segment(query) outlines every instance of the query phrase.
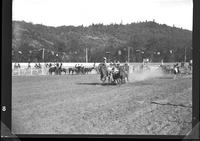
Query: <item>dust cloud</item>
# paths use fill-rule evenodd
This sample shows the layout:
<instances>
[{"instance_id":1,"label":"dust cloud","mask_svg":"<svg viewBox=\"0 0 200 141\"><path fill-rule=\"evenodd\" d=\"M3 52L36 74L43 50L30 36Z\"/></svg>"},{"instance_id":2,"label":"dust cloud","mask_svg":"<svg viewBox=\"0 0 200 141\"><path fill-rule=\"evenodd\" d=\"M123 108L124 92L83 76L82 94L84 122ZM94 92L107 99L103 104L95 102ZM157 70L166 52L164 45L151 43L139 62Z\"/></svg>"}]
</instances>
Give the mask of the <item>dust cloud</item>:
<instances>
[{"instance_id":1,"label":"dust cloud","mask_svg":"<svg viewBox=\"0 0 200 141\"><path fill-rule=\"evenodd\" d=\"M135 71L129 74L129 82L143 81L144 80L155 78L162 77L164 74L161 70L157 69L152 69L144 71L140 72L135 72Z\"/></svg>"}]
</instances>

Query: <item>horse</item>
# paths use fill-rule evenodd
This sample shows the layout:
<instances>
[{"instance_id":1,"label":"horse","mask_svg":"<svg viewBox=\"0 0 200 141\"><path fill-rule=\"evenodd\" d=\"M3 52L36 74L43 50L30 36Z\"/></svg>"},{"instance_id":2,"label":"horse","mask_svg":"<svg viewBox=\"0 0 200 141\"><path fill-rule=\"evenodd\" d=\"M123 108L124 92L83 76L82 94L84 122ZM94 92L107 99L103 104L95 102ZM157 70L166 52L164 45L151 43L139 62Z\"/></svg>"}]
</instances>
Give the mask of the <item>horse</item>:
<instances>
[{"instance_id":1,"label":"horse","mask_svg":"<svg viewBox=\"0 0 200 141\"><path fill-rule=\"evenodd\" d=\"M61 75L62 71L63 72L66 74L67 73L67 69L63 68L62 67L62 62L59 67L59 64L56 64L56 66L52 67L49 68L49 74L52 74L53 72L57 75Z\"/></svg>"},{"instance_id":2,"label":"horse","mask_svg":"<svg viewBox=\"0 0 200 141\"><path fill-rule=\"evenodd\" d=\"M85 74L85 70L84 66L81 66L80 69L80 73Z\"/></svg>"},{"instance_id":3,"label":"horse","mask_svg":"<svg viewBox=\"0 0 200 141\"><path fill-rule=\"evenodd\" d=\"M118 84L122 83L122 78L123 80L120 70L116 71L118 72L112 72L112 76L113 80L116 84Z\"/></svg>"},{"instance_id":4,"label":"horse","mask_svg":"<svg viewBox=\"0 0 200 141\"><path fill-rule=\"evenodd\" d=\"M174 72L174 68L173 68L169 65L160 65L159 67L164 73L171 74Z\"/></svg>"},{"instance_id":5,"label":"horse","mask_svg":"<svg viewBox=\"0 0 200 141\"><path fill-rule=\"evenodd\" d=\"M75 66L76 69L75 70L76 74L80 74L80 73L84 74L85 72L84 71L84 67L82 66Z\"/></svg>"},{"instance_id":6,"label":"horse","mask_svg":"<svg viewBox=\"0 0 200 141\"><path fill-rule=\"evenodd\" d=\"M49 74L53 75L52 74L53 72L56 73L57 69L57 67L52 67L50 68L49 69Z\"/></svg>"},{"instance_id":7,"label":"horse","mask_svg":"<svg viewBox=\"0 0 200 141\"><path fill-rule=\"evenodd\" d=\"M65 68L60 68L60 72L62 73L63 71L66 75L67 72L67 69Z\"/></svg>"},{"instance_id":8,"label":"horse","mask_svg":"<svg viewBox=\"0 0 200 141\"><path fill-rule=\"evenodd\" d=\"M128 82L129 81L128 77L129 69L128 71L129 67L125 66L120 66L119 65L118 70L117 72L113 72L112 76L114 81L118 84L122 83L120 84L126 83L126 78Z\"/></svg>"},{"instance_id":9,"label":"horse","mask_svg":"<svg viewBox=\"0 0 200 141\"><path fill-rule=\"evenodd\" d=\"M30 63L29 62L27 69L30 69L31 67Z\"/></svg>"},{"instance_id":10,"label":"horse","mask_svg":"<svg viewBox=\"0 0 200 141\"><path fill-rule=\"evenodd\" d=\"M38 64L36 63L34 67L37 69L41 69L41 64L40 63Z\"/></svg>"},{"instance_id":11,"label":"horse","mask_svg":"<svg viewBox=\"0 0 200 141\"><path fill-rule=\"evenodd\" d=\"M100 79L104 84L106 80L108 77L108 82L111 82L111 73L105 65L106 64L99 64L98 68L100 75Z\"/></svg>"},{"instance_id":12,"label":"horse","mask_svg":"<svg viewBox=\"0 0 200 141\"><path fill-rule=\"evenodd\" d=\"M89 68L84 68L84 73L88 74L90 72L95 68L93 67Z\"/></svg>"},{"instance_id":13,"label":"horse","mask_svg":"<svg viewBox=\"0 0 200 141\"><path fill-rule=\"evenodd\" d=\"M14 69L22 68L21 67L19 63L18 62L18 66L15 62Z\"/></svg>"},{"instance_id":14,"label":"horse","mask_svg":"<svg viewBox=\"0 0 200 141\"><path fill-rule=\"evenodd\" d=\"M76 73L76 68L68 68L69 74L72 74L70 73L74 74L75 71Z\"/></svg>"},{"instance_id":15,"label":"horse","mask_svg":"<svg viewBox=\"0 0 200 141\"><path fill-rule=\"evenodd\" d=\"M62 62L59 67L59 63L57 63L56 66L57 70L56 68L56 74L61 75L62 72L64 68L62 68ZM65 73L66 75L66 71L64 69Z\"/></svg>"}]
</instances>

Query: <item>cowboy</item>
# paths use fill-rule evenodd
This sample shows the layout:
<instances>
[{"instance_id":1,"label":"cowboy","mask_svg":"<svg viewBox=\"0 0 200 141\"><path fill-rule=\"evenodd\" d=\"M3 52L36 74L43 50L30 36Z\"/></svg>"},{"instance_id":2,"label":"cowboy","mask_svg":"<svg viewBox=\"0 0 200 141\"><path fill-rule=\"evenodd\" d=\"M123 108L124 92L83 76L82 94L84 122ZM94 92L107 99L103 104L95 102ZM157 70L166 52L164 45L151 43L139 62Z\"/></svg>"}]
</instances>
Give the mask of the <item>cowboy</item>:
<instances>
[{"instance_id":1,"label":"cowboy","mask_svg":"<svg viewBox=\"0 0 200 141\"><path fill-rule=\"evenodd\" d=\"M129 65L127 61L126 60L124 67L125 65L125 70L126 70L128 74L129 72Z\"/></svg>"},{"instance_id":2,"label":"cowboy","mask_svg":"<svg viewBox=\"0 0 200 141\"><path fill-rule=\"evenodd\" d=\"M176 63L173 68L174 68L174 74L178 74L180 72L179 69L179 65L180 64Z\"/></svg>"},{"instance_id":3,"label":"cowboy","mask_svg":"<svg viewBox=\"0 0 200 141\"><path fill-rule=\"evenodd\" d=\"M190 70L191 72L192 68L192 60L190 60L189 63L188 67Z\"/></svg>"},{"instance_id":4,"label":"cowboy","mask_svg":"<svg viewBox=\"0 0 200 141\"><path fill-rule=\"evenodd\" d=\"M103 57L103 64L107 67L108 66L107 62L107 58L105 57Z\"/></svg>"},{"instance_id":5,"label":"cowboy","mask_svg":"<svg viewBox=\"0 0 200 141\"><path fill-rule=\"evenodd\" d=\"M19 63L18 64L18 68L20 68L21 67Z\"/></svg>"},{"instance_id":6,"label":"cowboy","mask_svg":"<svg viewBox=\"0 0 200 141\"><path fill-rule=\"evenodd\" d=\"M41 64L39 62L38 67L41 68Z\"/></svg>"},{"instance_id":7,"label":"cowboy","mask_svg":"<svg viewBox=\"0 0 200 141\"><path fill-rule=\"evenodd\" d=\"M57 70L59 67L59 63L57 61L56 66Z\"/></svg>"},{"instance_id":8,"label":"cowboy","mask_svg":"<svg viewBox=\"0 0 200 141\"><path fill-rule=\"evenodd\" d=\"M28 64L28 68L31 68L30 61Z\"/></svg>"},{"instance_id":9,"label":"cowboy","mask_svg":"<svg viewBox=\"0 0 200 141\"><path fill-rule=\"evenodd\" d=\"M120 67L120 63L121 62L117 61L116 66L116 68L119 68Z\"/></svg>"},{"instance_id":10,"label":"cowboy","mask_svg":"<svg viewBox=\"0 0 200 141\"><path fill-rule=\"evenodd\" d=\"M112 73L113 71L112 67L107 63L107 58L105 57L103 57L103 63L102 63L107 69L109 77L110 75L110 80L113 81Z\"/></svg>"}]
</instances>

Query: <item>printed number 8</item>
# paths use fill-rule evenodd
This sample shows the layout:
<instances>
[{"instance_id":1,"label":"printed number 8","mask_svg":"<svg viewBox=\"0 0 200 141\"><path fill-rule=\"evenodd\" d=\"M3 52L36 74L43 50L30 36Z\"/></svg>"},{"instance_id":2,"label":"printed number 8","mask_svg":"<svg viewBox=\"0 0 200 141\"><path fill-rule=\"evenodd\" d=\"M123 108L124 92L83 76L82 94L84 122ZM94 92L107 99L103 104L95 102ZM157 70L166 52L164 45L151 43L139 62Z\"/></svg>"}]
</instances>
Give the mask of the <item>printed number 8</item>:
<instances>
[{"instance_id":1,"label":"printed number 8","mask_svg":"<svg viewBox=\"0 0 200 141\"><path fill-rule=\"evenodd\" d=\"M6 106L2 106L2 111L6 111Z\"/></svg>"}]
</instances>

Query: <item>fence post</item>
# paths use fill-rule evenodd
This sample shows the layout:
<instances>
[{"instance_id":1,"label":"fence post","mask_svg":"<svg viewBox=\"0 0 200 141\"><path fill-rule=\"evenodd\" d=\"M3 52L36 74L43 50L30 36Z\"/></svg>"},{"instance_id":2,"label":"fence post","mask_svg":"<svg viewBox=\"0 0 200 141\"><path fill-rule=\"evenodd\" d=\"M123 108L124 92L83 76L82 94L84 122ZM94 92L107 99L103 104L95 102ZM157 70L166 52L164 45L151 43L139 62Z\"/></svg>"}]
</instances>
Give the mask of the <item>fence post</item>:
<instances>
[{"instance_id":1,"label":"fence post","mask_svg":"<svg viewBox=\"0 0 200 141\"><path fill-rule=\"evenodd\" d=\"M42 75L44 75L44 66L42 66Z\"/></svg>"},{"instance_id":2,"label":"fence post","mask_svg":"<svg viewBox=\"0 0 200 141\"><path fill-rule=\"evenodd\" d=\"M18 68L18 74L20 77L20 68Z\"/></svg>"},{"instance_id":3,"label":"fence post","mask_svg":"<svg viewBox=\"0 0 200 141\"><path fill-rule=\"evenodd\" d=\"M161 63L161 65L164 65L163 60L162 58Z\"/></svg>"},{"instance_id":4,"label":"fence post","mask_svg":"<svg viewBox=\"0 0 200 141\"><path fill-rule=\"evenodd\" d=\"M130 65L129 69L129 73L132 73L133 71L133 65Z\"/></svg>"},{"instance_id":5,"label":"fence post","mask_svg":"<svg viewBox=\"0 0 200 141\"><path fill-rule=\"evenodd\" d=\"M31 76L32 74L32 67L30 68L31 70Z\"/></svg>"}]
</instances>

